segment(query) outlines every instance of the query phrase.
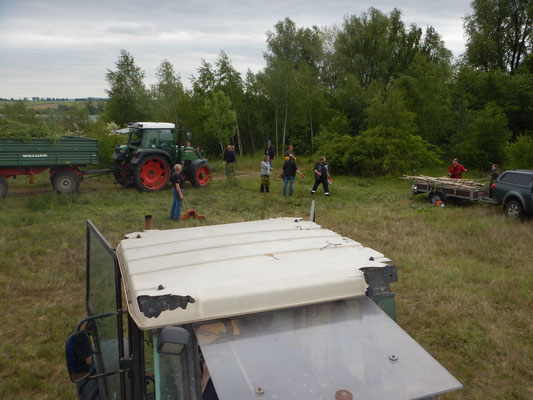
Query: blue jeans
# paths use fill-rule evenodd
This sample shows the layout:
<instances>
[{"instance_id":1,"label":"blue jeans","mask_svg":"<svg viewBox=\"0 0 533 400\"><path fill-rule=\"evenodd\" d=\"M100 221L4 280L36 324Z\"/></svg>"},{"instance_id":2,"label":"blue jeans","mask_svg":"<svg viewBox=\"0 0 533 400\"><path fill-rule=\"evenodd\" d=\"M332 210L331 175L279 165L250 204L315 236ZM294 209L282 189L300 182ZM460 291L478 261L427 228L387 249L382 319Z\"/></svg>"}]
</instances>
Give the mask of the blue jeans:
<instances>
[{"instance_id":1,"label":"blue jeans","mask_svg":"<svg viewBox=\"0 0 533 400\"><path fill-rule=\"evenodd\" d=\"M283 196L286 196L286 191L287 185L289 182L289 196L292 196L293 194L293 186L295 178L294 176L284 176L283 178L284 182L283 191Z\"/></svg>"},{"instance_id":2,"label":"blue jeans","mask_svg":"<svg viewBox=\"0 0 533 400\"><path fill-rule=\"evenodd\" d=\"M172 189L173 195L173 201L170 213L170 218L177 220L180 220L180 215L182 204L182 200L179 195L178 191L174 188Z\"/></svg>"}]
</instances>

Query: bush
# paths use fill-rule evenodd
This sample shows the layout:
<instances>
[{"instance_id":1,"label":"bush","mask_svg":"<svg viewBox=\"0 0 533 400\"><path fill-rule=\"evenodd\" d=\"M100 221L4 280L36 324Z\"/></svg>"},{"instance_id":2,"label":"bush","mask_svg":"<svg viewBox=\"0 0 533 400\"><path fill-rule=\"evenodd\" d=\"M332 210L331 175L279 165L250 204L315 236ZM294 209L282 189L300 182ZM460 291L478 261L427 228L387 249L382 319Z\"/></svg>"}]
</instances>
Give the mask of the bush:
<instances>
[{"instance_id":1,"label":"bush","mask_svg":"<svg viewBox=\"0 0 533 400\"><path fill-rule=\"evenodd\" d=\"M420 136L406 134L400 130L380 126L367 130L357 137L346 136L338 137L321 147L321 154L327 158L332 171L370 175L396 174L408 172L426 165L432 165L438 162L438 156Z\"/></svg>"},{"instance_id":2,"label":"bush","mask_svg":"<svg viewBox=\"0 0 533 400\"><path fill-rule=\"evenodd\" d=\"M119 127L114 123L107 123L102 120L104 119L99 119L98 121L90 125L90 126L86 136L98 139L99 155L99 160L98 167L101 168L110 166L113 162L112 155L117 145L125 144L127 141L127 135L119 134L115 132Z\"/></svg>"},{"instance_id":3,"label":"bush","mask_svg":"<svg viewBox=\"0 0 533 400\"><path fill-rule=\"evenodd\" d=\"M506 151L508 163L507 164L509 168L533 169L533 136L518 136L516 141L507 145Z\"/></svg>"},{"instance_id":4,"label":"bush","mask_svg":"<svg viewBox=\"0 0 533 400\"><path fill-rule=\"evenodd\" d=\"M500 107L494 103L488 103L483 109L474 113L474 117L469 126L469 131L466 136L465 140L455 147L456 153L467 168L477 168L485 171L492 163L503 164L505 160L506 152L506 147L511 136L508 126L508 120Z\"/></svg>"}]
</instances>

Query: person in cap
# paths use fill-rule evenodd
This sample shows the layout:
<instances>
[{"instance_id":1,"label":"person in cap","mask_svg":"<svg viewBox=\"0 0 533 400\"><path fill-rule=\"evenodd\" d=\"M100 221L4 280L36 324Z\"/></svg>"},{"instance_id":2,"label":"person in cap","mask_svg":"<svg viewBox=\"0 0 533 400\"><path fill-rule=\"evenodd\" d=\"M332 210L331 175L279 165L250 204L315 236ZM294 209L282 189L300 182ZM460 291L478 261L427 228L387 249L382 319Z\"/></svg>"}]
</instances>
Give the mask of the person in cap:
<instances>
[{"instance_id":1,"label":"person in cap","mask_svg":"<svg viewBox=\"0 0 533 400\"><path fill-rule=\"evenodd\" d=\"M450 166L448 174L450 178L458 179L462 179L462 174L463 172L467 172L467 170L463 165L459 164L459 162L458 158L454 158L451 166Z\"/></svg>"},{"instance_id":2,"label":"person in cap","mask_svg":"<svg viewBox=\"0 0 533 400\"><path fill-rule=\"evenodd\" d=\"M271 140L268 140L265 150L264 154L269 156L269 164L271 169L272 169L274 156L274 148L273 148Z\"/></svg>"}]
</instances>

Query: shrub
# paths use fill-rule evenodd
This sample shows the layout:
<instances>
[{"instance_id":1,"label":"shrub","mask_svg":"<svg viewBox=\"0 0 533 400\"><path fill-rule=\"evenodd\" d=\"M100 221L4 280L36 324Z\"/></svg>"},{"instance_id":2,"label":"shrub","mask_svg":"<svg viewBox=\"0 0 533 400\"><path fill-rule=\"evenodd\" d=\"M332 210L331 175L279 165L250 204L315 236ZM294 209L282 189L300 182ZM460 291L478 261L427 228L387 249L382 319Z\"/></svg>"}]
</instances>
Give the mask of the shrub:
<instances>
[{"instance_id":1,"label":"shrub","mask_svg":"<svg viewBox=\"0 0 533 400\"><path fill-rule=\"evenodd\" d=\"M518 136L516 141L507 145L506 151L507 157L507 164L509 168L533 169L533 136Z\"/></svg>"}]
</instances>

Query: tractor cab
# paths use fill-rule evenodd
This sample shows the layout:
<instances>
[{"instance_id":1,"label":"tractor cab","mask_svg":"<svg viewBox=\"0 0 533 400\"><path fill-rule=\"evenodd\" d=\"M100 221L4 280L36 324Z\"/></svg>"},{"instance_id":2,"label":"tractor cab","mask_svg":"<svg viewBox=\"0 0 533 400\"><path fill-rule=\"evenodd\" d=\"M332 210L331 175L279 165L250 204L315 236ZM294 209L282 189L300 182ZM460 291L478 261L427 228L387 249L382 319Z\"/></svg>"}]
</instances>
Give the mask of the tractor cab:
<instances>
[{"instance_id":1,"label":"tractor cab","mask_svg":"<svg viewBox=\"0 0 533 400\"><path fill-rule=\"evenodd\" d=\"M396 269L384 255L312 222L296 218L278 218L266 220L160 231L148 230L126 234L115 250L92 223L87 221L87 316L66 343L67 365L71 379L77 383L80 398L107 399L294 399L422 399L461 388L461 384L395 323L394 295L388 284L397 280Z\"/></svg>"}]
</instances>

